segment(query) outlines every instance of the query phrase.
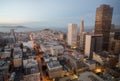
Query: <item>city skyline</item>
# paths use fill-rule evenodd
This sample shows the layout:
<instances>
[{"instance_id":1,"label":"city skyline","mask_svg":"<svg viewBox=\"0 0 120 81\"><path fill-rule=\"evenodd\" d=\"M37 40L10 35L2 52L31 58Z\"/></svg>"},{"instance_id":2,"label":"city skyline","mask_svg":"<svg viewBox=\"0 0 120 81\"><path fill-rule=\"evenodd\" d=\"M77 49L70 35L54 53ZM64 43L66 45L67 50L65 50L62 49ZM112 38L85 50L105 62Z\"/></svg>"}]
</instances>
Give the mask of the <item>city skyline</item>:
<instances>
[{"instance_id":1,"label":"city skyline","mask_svg":"<svg viewBox=\"0 0 120 81\"><path fill-rule=\"evenodd\" d=\"M83 0L64 0L66 1L60 0L30 0L3 0L5 1L0 0L0 81L119 81L120 79L120 12L119 14L120 8L119 1L107 0L91 0L92 2L86 0L82 1Z\"/></svg>"},{"instance_id":2,"label":"city skyline","mask_svg":"<svg viewBox=\"0 0 120 81\"><path fill-rule=\"evenodd\" d=\"M31 27L44 27L42 26L49 27L67 27L67 24L70 23L74 23L78 24L78 26L80 25L80 21L83 16L85 21L85 26L94 26L95 24L95 17L96 9L99 5L103 4L107 4L114 8L113 15L113 17L112 24L119 25L120 25L120 17L119 13L120 9L119 10L120 4L119 6L120 1L118 0L115 1L111 0L107 1L109 0L100 1L102 0L93 0L93 2L85 0L84 1L78 0L80 1L76 0L72 1L73 0L69 0L69 3L68 0L65 1L61 0L58 1L54 0L50 1L46 0L45 1L41 0L33 0L35 1L29 0L19 0L21 1L11 0L12 1L4 0L5 1L0 0L0 20L0 25L21 25Z\"/></svg>"}]
</instances>

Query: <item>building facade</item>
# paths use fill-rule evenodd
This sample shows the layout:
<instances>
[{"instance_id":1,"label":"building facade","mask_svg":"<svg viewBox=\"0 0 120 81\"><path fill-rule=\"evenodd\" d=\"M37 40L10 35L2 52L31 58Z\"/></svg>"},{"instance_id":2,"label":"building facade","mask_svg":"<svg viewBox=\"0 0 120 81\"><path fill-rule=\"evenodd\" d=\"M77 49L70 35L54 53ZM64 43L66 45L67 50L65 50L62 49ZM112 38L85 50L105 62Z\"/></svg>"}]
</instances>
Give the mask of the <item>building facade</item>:
<instances>
[{"instance_id":1,"label":"building facade","mask_svg":"<svg viewBox=\"0 0 120 81\"><path fill-rule=\"evenodd\" d=\"M97 52L102 50L102 38L103 38L101 34L96 35L92 34L94 35L90 34L88 35L86 35L85 49L85 54L90 58L92 58L93 54L93 52Z\"/></svg>"},{"instance_id":2,"label":"building facade","mask_svg":"<svg viewBox=\"0 0 120 81\"><path fill-rule=\"evenodd\" d=\"M82 18L80 29L80 48L83 49L84 49L84 32L83 34L84 30L84 20Z\"/></svg>"},{"instance_id":3,"label":"building facade","mask_svg":"<svg viewBox=\"0 0 120 81\"><path fill-rule=\"evenodd\" d=\"M68 27L68 45L72 46L76 46L77 42L77 24L69 24Z\"/></svg>"},{"instance_id":4,"label":"building facade","mask_svg":"<svg viewBox=\"0 0 120 81\"><path fill-rule=\"evenodd\" d=\"M103 4L102 6L101 4L101 6L97 8L96 13L95 27L95 32L93 33L98 34L103 34L103 50L106 50L107 51L109 47L109 38L111 26L112 16L113 11L113 7L111 7L108 5Z\"/></svg>"}]
</instances>

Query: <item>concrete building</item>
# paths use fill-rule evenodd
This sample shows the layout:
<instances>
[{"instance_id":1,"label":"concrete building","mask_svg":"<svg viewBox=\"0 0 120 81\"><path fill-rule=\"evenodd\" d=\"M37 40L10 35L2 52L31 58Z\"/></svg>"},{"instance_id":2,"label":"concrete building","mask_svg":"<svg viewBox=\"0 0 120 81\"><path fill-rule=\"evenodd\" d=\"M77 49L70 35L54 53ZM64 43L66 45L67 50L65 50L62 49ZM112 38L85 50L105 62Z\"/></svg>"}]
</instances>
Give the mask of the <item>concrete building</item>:
<instances>
[{"instance_id":1,"label":"concrete building","mask_svg":"<svg viewBox=\"0 0 120 81\"><path fill-rule=\"evenodd\" d=\"M115 44L114 33L112 31L110 34L109 45L109 49L110 51L114 51Z\"/></svg>"},{"instance_id":2,"label":"concrete building","mask_svg":"<svg viewBox=\"0 0 120 81\"><path fill-rule=\"evenodd\" d=\"M53 79L51 78L62 77L63 76L63 72L62 65L59 65L61 64L57 61L52 61L48 63L47 64L48 72L49 78L50 78Z\"/></svg>"},{"instance_id":3,"label":"concrete building","mask_svg":"<svg viewBox=\"0 0 120 81\"><path fill-rule=\"evenodd\" d=\"M10 56L10 52L0 52L0 59L9 58L10 58L11 54Z\"/></svg>"},{"instance_id":4,"label":"concrete building","mask_svg":"<svg viewBox=\"0 0 120 81\"><path fill-rule=\"evenodd\" d=\"M0 81L6 81L7 76L8 78L8 74L10 67L10 61L6 61L6 59L0 59Z\"/></svg>"},{"instance_id":5,"label":"concrete building","mask_svg":"<svg viewBox=\"0 0 120 81\"><path fill-rule=\"evenodd\" d=\"M68 45L72 46L76 46L77 42L77 24L68 24L68 37L67 42L68 40Z\"/></svg>"},{"instance_id":6,"label":"concrete building","mask_svg":"<svg viewBox=\"0 0 120 81\"><path fill-rule=\"evenodd\" d=\"M79 77L77 81L104 81L104 80L92 72L84 72L82 73L81 74L80 72Z\"/></svg>"},{"instance_id":7,"label":"concrete building","mask_svg":"<svg viewBox=\"0 0 120 81\"><path fill-rule=\"evenodd\" d=\"M22 66L22 49L21 51L20 47L15 47L13 53L13 59L14 67L18 67Z\"/></svg>"},{"instance_id":8,"label":"concrete building","mask_svg":"<svg viewBox=\"0 0 120 81\"><path fill-rule=\"evenodd\" d=\"M120 32L113 32L115 33L110 33L110 43L109 47L110 51L111 51L116 54L119 54L120 52L119 48L120 50Z\"/></svg>"},{"instance_id":9,"label":"concrete building","mask_svg":"<svg viewBox=\"0 0 120 81\"><path fill-rule=\"evenodd\" d=\"M23 42L23 46L25 46L31 49L35 48L34 47L34 42L33 41L29 41L27 42Z\"/></svg>"},{"instance_id":10,"label":"concrete building","mask_svg":"<svg viewBox=\"0 0 120 81\"><path fill-rule=\"evenodd\" d=\"M93 54L93 52L98 52L102 50L102 35L100 34L96 35L98 34L94 35L96 34L88 34L87 36L86 34L86 38L85 41L86 39L85 44L85 54L90 58L92 58Z\"/></svg>"},{"instance_id":11,"label":"concrete building","mask_svg":"<svg viewBox=\"0 0 120 81\"><path fill-rule=\"evenodd\" d=\"M95 53L94 51L93 56L93 60L94 60L100 63L101 65L114 66L117 64L117 60L116 56L109 52L103 51L104 52Z\"/></svg>"},{"instance_id":12,"label":"concrete building","mask_svg":"<svg viewBox=\"0 0 120 81\"><path fill-rule=\"evenodd\" d=\"M24 74L25 74L23 78L23 81L41 81L40 76L41 78L40 74L37 60L32 58L30 59L23 60Z\"/></svg>"},{"instance_id":13,"label":"concrete building","mask_svg":"<svg viewBox=\"0 0 120 81\"><path fill-rule=\"evenodd\" d=\"M83 49L84 49L84 33L83 35L84 29L84 20L82 18L81 22L80 31L80 48Z\"/></svg>"},{"instance_id":14,"label":"concrete building","mask_svg":"<svg viewBox=\"0 0 120 81\"><path fill-rule=\"evenodd\" d=\"M103 34L103 50L106 50L107 51L109 47L109 40L111 25L112 19L113 7L111 7L108 5L103 4L102 6L101 4L101 6L97 8L96 13L95 27L95 32L93 33L98 34Z\"/></svg>"},{"instance_id":15,"label":"concrete building","mask_svg":"<svg viewBox=\"0 0 120 81\"><path fill-rule=\"evenodd\" d=\"M57 46L53 46L50 48L51 52L51 53L54 57L54 55L57 56L59 54L63 54L64 50L63 46L59 45L55 45Z\"/></svg>"},{"instance_id":16,"label":"concrete building","mask_svg":"<svg viewBox=\"0 0 120 81\"><path fill-rule=\"evenodd\" d=\"M14 67L18 67L22 66L22 55L21 54L17 54L13 56L15 57L13 59Z\"/></svg>"},{"instance_id":17,"label":"concrete building","mask_svg":"<svg viewBox=\"0 0 120 81\"><path fill-rule=\"evenodd\" d=\"M120 54L120 40L115 40L115 42L114 53L119 54Z\"/></svg>"},{"instance_id":18,"label":"concrete building","mask_svg":"<svg viewBox=\"0 0 120 81\"><path fill-rule=\"evenodd\" d=\"M64 33L59 33L59 40L64 40Z\"/></svg>"},{"instance_id":19,"label":"concrete building","mask_svg":"<svg viewBox=\"0 0 120 81\"><path fill-rule=\"evenodd\" d=\"M96 62L92 60L87 60L84 62L89 68L89 70L94 70L96 67Z\"/></svg>"},{"instance_id":20,"label":"concrete building","mask_svg":"<svg viewBox=\"0 0 120 81\"><path fill-rule=\"evenodd\" d=\"M49 63L48 62L56 60L57 62L57 57L55 56L49 56L49 54L43 54L43 60L45 63Z\"/></svg>"},{"instance_id":21,"label":"concrete building","mask_svg":"<svg viewBox=\"0 0 120 81\"><path fill-rule=\"evenodd\" d=\"M120 54L120 30L119 32L115 32L114 38L115 40L115 44L114 53L119 54Z\"/></svg>"},{"instance_id":22,"label":"concrete building","mask_svg":"<svg viewBox=\"0 0 120 81\"><path fill-rule=\"evenodd\" d=\"M64 66L64 68L66 68L68 72L73 73L80 73L78 72L83 71L90 68L86 65L86 64L81 61L84 59L80 58L82 59L78 58L76 58L73 56L68 54L64 54L66 55L63 55L63 59L66 63Z\"/></svg>"},{"instance_id":23,"label":"concrete building","mask_svg":"<svg viewBox=\"0 0 120 81\"><path fill-rule=\"evenodd\" d=\"M85 49L85 44L86 38L85 38L87 34L90 34L88 32L84 32L83 31L82 36L83 37L81 42L82 46L81 44L81 49Z\"/></svg>"}]
</instances>

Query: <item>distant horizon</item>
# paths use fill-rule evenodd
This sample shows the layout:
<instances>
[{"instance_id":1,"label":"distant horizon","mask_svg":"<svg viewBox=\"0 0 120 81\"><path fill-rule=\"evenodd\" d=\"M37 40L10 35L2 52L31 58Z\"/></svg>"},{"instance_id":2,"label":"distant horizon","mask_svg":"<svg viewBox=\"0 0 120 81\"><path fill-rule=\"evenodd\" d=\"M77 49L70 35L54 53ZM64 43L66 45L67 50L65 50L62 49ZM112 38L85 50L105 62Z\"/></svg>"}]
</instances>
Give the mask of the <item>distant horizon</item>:
<instances>
[{"instance_id":1,"label":"distant horizon","mask_svg":"<svg viewBox=\"0 0 120 81\"><path fill-rule=\"evenodd\" d=\"M113 6L113 13L112 24L119 25L120 25L120 1L118 0L112 1L114 0L94 0L90 1L86 0L82 1L84 0L51 0L53 1L48 0L42 1L44 0L19 0L21 1L13 0L0 0L0 26L3 25L20 25L30 27L32 28L37 27L44 26L49 28L50 27L60 27L58 28L64 27L68 27L66 26L70 23L74 23L78 24L78 28L80 25L81 19L84 18L85 24L85 26L93 26L94 28L95 22L96 8L103 4L106 4L111 6L112 8Z\"/></svg>"}]
</instances>

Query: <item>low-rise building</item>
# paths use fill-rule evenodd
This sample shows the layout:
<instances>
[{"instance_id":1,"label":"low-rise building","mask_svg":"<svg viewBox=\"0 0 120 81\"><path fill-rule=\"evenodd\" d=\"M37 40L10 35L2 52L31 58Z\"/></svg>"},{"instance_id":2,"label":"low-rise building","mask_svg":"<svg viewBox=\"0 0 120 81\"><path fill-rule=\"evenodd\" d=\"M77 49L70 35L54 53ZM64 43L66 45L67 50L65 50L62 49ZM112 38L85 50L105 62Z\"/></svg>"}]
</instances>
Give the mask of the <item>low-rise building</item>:
<instances>
[{"instance_id":1,"label":"low-rise building","mask_svg":"<svg viewBox=\"0 0 120 81\"><path fill-rule=\"evenodd\" d=\"M51 53L54 57L54 55L57 56L59 54L63 54L64 50L63 46L59 45L55 45L57 46L53 46L50 48L51 52Z\"/></svg>"},{"instance_id":2,"label":"low-rise building","mask_svg":"<svg viewBox=\"0 0 120 81\"><path fill-rule=\"evenodd\" d=\"M3 58L1 59L6 58L10 58L11 55L10 52L0 52L0 58Z\"/></svg>"},{"instance_id":3,"label":"low-rise building","mask_svg":"<svg viewBox=\"0 0 120 81\"><path fill-rule=\"evenodd\" d=\"M24 81L41 81L41 80L40 76L41 78L40 74L37 60L32 58L30 59L23 60L24 74L25 74L23 78Z\"/></svg>"},{"instance_id":4,"label":"low-rise building","mask_svg":"<svg viewBox=\"0 0 120 81\"><path fill-rule=\"evenodd\" d=\"M12 54L13 58L13 61L14 67L18 67L22 66L22 49L21 51L20 47L14 47L13 56Z\"/></svg>"},{"instance_id":5,"label":"low-rise building","mask_svg":"<svg viewBox=\"0 0 120 81\"><path fill-rule=\"evenodd\" d=\"M79 76L78 81L104 81L104 80L92 72L82 72L84 73L80 73Z\"/></svg>"},{"instance_id":6,"label":"low-rise building","mask_svg":"<svg viewBox=\"0 0 120 81\"><path fill-rule=\"evenodd\" d=\"M18 54L14 55L13 59L14 67L18 67L22 66L22 55L21 54Z\"/></svg>"},{"instance_id":7,"label":"low-rise building","mask_svg":"<svg viewBox=\"0 0 120 81\"><path fill-rule=\"evenodd\" d=\"M104 52L95 53L94 51L93 56L93 60L97 61L98 62L102 65L112 65L112 66L116 65L117 61L116 56L109 52L103 51Z\"/></svg>"},{"instance_id":8,"label":"low-rise building","mask_svg":"<svg viewBox=\"0 0 120 81\"><path fill-rule=\"evenodd\" d=\"M48 62L56 60L57 62L57 57L53 56L45 55L43 56L43 60L45 63L49 63Z\"/></svg>"},{"instance_id":9,"label":"low-rise building","mask_svg":"<svg viewBox=\"0 0 120 81\"><path fill-rule=\"evenodd\" d=\"M96 63L92 60L86 60L84 63L88 66L90 70L94 70L96 67Z\"/></svg>"},{"instance_id":10,"label":"low-rise building","mask_svg":"<svg viewBox=\"0 0 120 81\"><path fill-rule=\"evenodd\" d=\"M0 59L0 81L5 81L8 76L8 74L10 66L10 61L8 61L4 59Z\"/></svg>"},{"instance_id":11,"label":"low-rise building","mask_svg":"<svg viewBox=\"0 0 120 81\"><path fill-rule=\"evenodd\" d=\"M62 65L60 65L59 61L52 61L48 63L47 64L48 72L49 78L51 78L62 77L63 76L63 72Z\"/></svg>"},{"instance_id":12,"label":"low-rise building","mask_svg":"<svg viewBox=\"0 0 120 81\"><path fill-rule=\"evenodd\" d=\"M65 60L66 64L64 65L62 65L66 68L68 68L66 69L72 73L78 73L85 70L89 69L89 68L83 61L82 63L82 59L78 58L76 58L68 54L64 54L66 55L63 55L63 60Z\"/></svg>"}]
</instances>

